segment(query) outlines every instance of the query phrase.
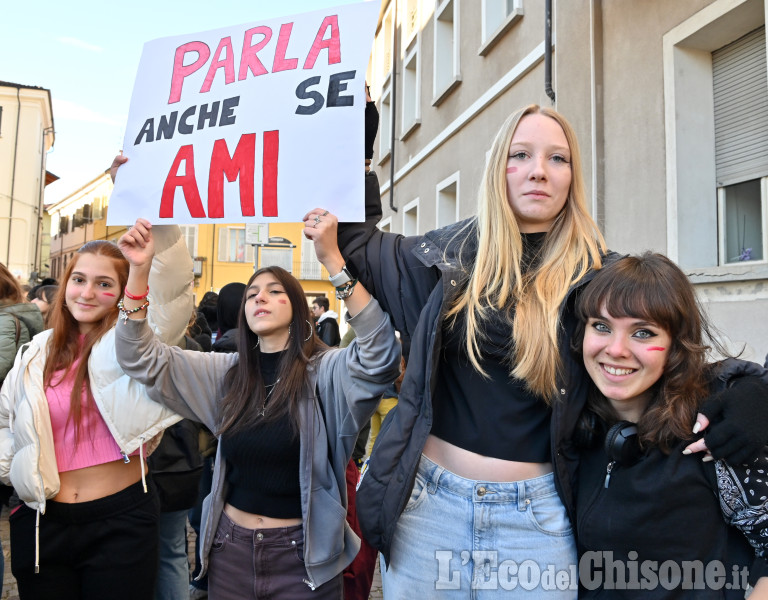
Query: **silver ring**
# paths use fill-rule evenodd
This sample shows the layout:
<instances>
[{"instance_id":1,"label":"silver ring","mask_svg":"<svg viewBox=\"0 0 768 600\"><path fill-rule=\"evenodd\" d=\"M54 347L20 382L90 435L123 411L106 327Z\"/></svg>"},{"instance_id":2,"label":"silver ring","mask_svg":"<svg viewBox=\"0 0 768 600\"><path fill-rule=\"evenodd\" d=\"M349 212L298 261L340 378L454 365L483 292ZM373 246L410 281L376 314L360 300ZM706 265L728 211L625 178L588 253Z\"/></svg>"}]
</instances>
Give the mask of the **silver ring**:
<instances>
[{"instance_id":1,"label":"silver ring","mask_svg":"<svg viewBox=\"0 0 768 600\"><path fill-rule=\"evenodd\" d=\"M320 221L320 215L316 215L314 219L315 223L315 227Z\"/></svg>"},{"instance_id":2,"label":"silver ring","mask_svg":"<svg viewBox=\"0 0 768 600\"><path fill-rule=\"evenodd\" d=\"M326 211L322 213L323 214L319 216L324 216L328 215L328 211L326 209Z\"/></svg>"}]
</instances>

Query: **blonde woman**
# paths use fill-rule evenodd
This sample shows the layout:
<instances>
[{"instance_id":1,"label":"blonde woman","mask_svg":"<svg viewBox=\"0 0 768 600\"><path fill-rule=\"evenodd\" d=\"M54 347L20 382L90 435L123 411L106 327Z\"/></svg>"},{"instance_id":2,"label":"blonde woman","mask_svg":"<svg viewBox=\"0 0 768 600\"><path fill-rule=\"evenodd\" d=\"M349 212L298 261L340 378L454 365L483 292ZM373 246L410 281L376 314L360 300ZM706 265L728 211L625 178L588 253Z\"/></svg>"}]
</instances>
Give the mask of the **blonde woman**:
<instances>
[{"instance_id":1,"label":"blonde woman","mask_svg":"<svg viewBox=\"0 0 768 600\"><path fill-rule=\"evenodd\" d=\"M383 424L358 492L358 513L364 537L381 551L384 594L388 600L409 597L505 597L518 593L574 599L576 552L571 523L574 513L573 490L577 459L570 439L584 402L589 378L568 349L577 320L571 307L578 292L609 257L601 234L587 211L579 150L573 129L557 111L532 105L509 117L494 140L479 194L478 217L415 238L380 232L374 226L381 216L378 182L372 173L366 180L366 223L340 226L339 243L351 275L360 279L392 317L401 334L408 365L396 406ZM547 572L565 572L555 582L542 576Z\"/></svg>"}]
</instances>

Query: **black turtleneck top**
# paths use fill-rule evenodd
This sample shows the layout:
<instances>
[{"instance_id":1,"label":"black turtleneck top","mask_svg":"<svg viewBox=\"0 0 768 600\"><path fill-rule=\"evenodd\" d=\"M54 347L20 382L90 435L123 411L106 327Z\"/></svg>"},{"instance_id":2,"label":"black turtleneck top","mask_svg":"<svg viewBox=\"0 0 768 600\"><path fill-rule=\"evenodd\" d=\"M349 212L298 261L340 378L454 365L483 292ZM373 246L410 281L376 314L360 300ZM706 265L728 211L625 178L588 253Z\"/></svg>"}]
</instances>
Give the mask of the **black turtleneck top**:
<instances>
[{"instance_id":1,"label":"black turtleneck top","mask_svg":"<svg viewBox=\"0 0 768 600\"><path fill-rule=\"evenodd\" d=\"M223 457L226 461L228 490L226 501L234 507L247 512L274 518L298 518L302 516L299 474L300 440L293 432L290 415L286 414L275 422L259 419L251 426L231 434L225 433L221 439ZM279 365L283 352L273 353L262 353L260 358L262 375L269 395L264 408L267 413L271 405L282 400L269 393L276 382Z\"/></svg>"},{"instance_id":2,"label":"black turtleneck top","mask_svg":"<svg viewBox=\"0 0 768 600\"><path fill-rule=\"evenodd\" d=\"M481 324L484 335L481 341L479 362L487 374L487 378L476 371L470 362L466 350L466 312L462 311L453 323L444 322L442 332L443 342L433 398L434 418L431 433L441 439L461 448L486 456L513 461L543 463L551 461L550 440L550 426L551 410L543 400L526 391L522 381L510 376L509 354L513 342L511 322L515 306L508 306L504 311L492 310ZM523 234L523 271L535 267L546 233Z\"/></svg>"}]
</instances>

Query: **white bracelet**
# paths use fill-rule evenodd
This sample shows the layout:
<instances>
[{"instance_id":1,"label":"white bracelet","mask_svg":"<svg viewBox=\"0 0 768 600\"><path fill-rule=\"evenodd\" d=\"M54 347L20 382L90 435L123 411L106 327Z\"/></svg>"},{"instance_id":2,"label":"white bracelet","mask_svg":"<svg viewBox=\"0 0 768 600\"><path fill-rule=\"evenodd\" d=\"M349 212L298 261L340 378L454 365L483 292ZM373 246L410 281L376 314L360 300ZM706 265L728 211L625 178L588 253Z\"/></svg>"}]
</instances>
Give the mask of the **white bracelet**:
<instances>
[{"instance_id":1,"label":"white bracelet","mask_svg":"<svg viewBox=\"0 0 768 600\"><path fill-rule=\"evenodd\" d=\"M334 287L339 287L354 279L345 264L342 269L338 274L329 277L329 281L331 282Z\"/></svg>"}]
</instances>

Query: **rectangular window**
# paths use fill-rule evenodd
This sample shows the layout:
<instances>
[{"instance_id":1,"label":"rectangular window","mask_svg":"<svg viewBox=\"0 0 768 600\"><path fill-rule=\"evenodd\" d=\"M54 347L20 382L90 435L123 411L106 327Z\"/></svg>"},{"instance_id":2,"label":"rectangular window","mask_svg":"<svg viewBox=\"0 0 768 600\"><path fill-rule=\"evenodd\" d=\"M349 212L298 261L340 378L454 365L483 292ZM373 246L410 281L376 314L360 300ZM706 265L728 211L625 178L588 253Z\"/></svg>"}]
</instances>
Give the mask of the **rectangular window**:
<instances>
[{"instance_id":1,"label":"rectangular window","mask_svg":"<svg viewBox=\"0 0 768 600\"><path fill-rule=\"evenodd\" d=\"M291 273L293 273L293 250L289 248L288 249L278 248L261 248L260 263L260 268L268 266L277 266L282 268Z\"/></svg>"},{"instance_id":2,"label":"rectangular window","mask_svg":"<svg viewBox=\"0 0 768 600\"><path fill-rule=\"evenodd\" d=\"M378 138L379 142L379 165L389 156L391 149L391 89L388 85L382 92L380 107L380 125Z\"/></svg>"},{"instance_id":3,"label":"rectangular window","mask_svg":"<svg viewBox=\"0 0 768 600\"><path fill-rule=\"evenodd\" d=\"M418 208L419 202L418 198L404 206L403 211L403 235L408 236L417 235L419 232L419 212Z\"/></svg>"},{"instance_id":4,"label":"rectangular window","mask_svg":"<svg viewBox=\"0 0 768 600\"><path fill-rule=\"evenodd\" d=\"M764 261L766 257L766 202L765 183L768 179L768 93L765 26L752 31L712 53L712 78L714 105L715 145L715 161L718 195L719 264L753 261Z\"/></svg>"},{"instance_id":5,"label":"rectangular window","mask_svg":"<svg viewBox=\"0 0 768 600\"><path fill-rule=\"evenodd\" d=\"M182 236L186 244L191 257L197 256L197 225L179 225Z\"/></svg>"},{"instance_id":6,"label":"rectangular window","mask_svg":"<svg viewBox=\"0 0 768 600\"><path fill-rule=\"evenodd\" d=\"M402 78L402 96L403 100L402 107L402 124L401 139L404 139L420 122L420 108L419 45L419 40L417 35L408 50L407 49L403 63Z\"/></svg>"},{"instance_id":7,"label":"rectangular window","mask_svg":"<svg viewBox=\"0 0 768 600\"><path fill-rule=\"evenodd\" d=\"M433 104L437 104L460 82L459 67L459 29L458 8L459 0L445 0L437 5L434 16L434 29L435 35L433 81Z\"/></svg>"},{"instance_id":8,"label":"rectangular window","mask_svg":"<svg viewBox=\"0 0 768 600\"><path fill-rule=\"evenodd\" d=\"M727 0L715 0L705 9L694 14L663 35L667 193L667 254L685 270L695 271L698 282L730 281L741 271L721 270L718 266L768 260L766 197L765 181L768 175L768 88L766 65L765 16L763 0L734 3Z\"/></svg>"},{"instance_id":9,"label":"rectangular window","mask_svg":"<svg viewBox=\"0 0 768 600\"><path fill-rule=\"evenodd\" d=\"M421 0L405 0L405 14L403 17L403 28L404 34L403 39L406 46L410 45L414 37L419 33L419 5Z\"/></svg>"},{"instance_id":10,"label":"rectangular window","mask_svg":"<svg viewBox=\"0 0 768 600\"><path fill-rule=\"evenodd\" d=\"M387 232L391 232L391 226L392 218L390 217L386 217L388 218L384 219L377 224L377 227L382 231Z\"/></svg>"},{"instance_id":11,"label":"rectangular window","mask_svg":"<svg viewBox=\"0 0 768 600\"><path fill-rule=\"evenodd\" d=\"M436 187L437 200L436 205L436 226L440 228L458 221L458 196L459 172L439 183Z\"/></svg>"},{"instance_id":12,"label":"rectangular window","mask_svg":"<svg viewBox=\"0 0 768 600\"><path fill-rule=\"evenodd\" d=\"M103 218L103 210L106 203L106 198L102 196L95 198L92 203L92 212L91 216L94 221L99 220Z\"/></svg>"},{"instance_id":13,"label":"rectangular window","mask_svg":"<svg viewBox=\"0 0 768 600\"><path fill-rule=\"evenodd\" d=\"M482 41L483 45L480 54L485 55L490 49L513 24L522 17L523 13L522 0L482 0Z\"/></svg>"},{"instance_id":14,"label":"rectangular window","mask_svg":"<svg viewBox=\"0 0 768 600\"><path fill-rule=\"evenodd\" d=\"M766 188L768 184L768 178L762 178L718 188L718 214L721 225L720 247L719 252L720 264L765 260L766 236Z\"/></svg>"},{"instance_id":15,"label":"rectangular window","mask_svg":"<svg viewBox=\"0 0 768 600\"><path fill-rule=\"evenodd\" d=\"M392 66L392 59L393 39L394 33L392 23L392 5L390 4L384 16L377 40L377 45L381 47L380 56L381 57L380 70L382 76L381 80L386 81L391 74Z\"/></svg>"},{"instance_id":16,"label":"rectangular window","mask_svg":"<svg viewBox=\"0 0 768 600\"><path fill-rule=\"evenodd\" d=\"M221 262L229 262L254 263L254 250L252 246L245 244L245 227L222 227L219 231L218 260Z\"/></svg>"},{"instance_id":17,"label":"rectangular window","mask_svg":"<svg viewBox=\"0 0 768 600\"><path fill-rule=\"evenodd\" d=\"M314 243L302 236L300 279L307 280L322 280L321 265L316 255Z\"/></svg>"}]
</instances>

